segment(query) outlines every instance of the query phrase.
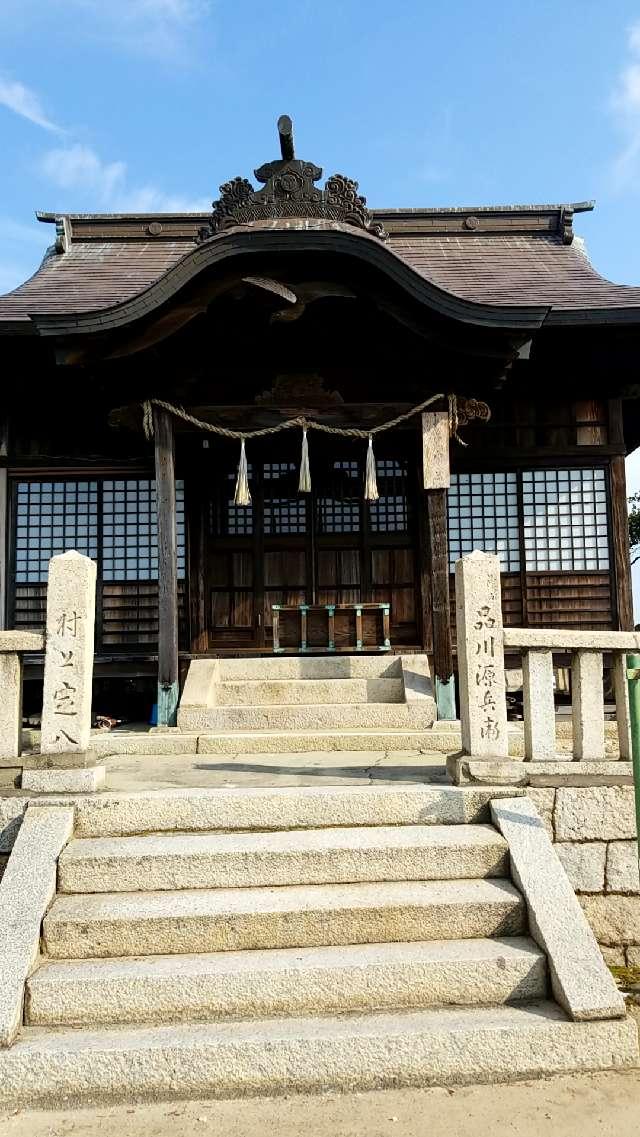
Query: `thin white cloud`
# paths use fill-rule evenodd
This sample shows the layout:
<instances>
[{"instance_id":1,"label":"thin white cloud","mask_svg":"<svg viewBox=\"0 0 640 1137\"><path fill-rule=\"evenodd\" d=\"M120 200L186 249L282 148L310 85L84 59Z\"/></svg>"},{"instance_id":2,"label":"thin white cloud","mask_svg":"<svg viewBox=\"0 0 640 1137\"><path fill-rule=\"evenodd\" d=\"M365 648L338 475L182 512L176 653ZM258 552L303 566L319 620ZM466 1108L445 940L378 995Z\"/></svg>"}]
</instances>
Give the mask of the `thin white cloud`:
<instances>
[{"instance_id":1,"label":"thin white cloud","mask_svg":"<svg viewBox=\"0 0 640 1137\"><path fill-rule=\"evenodd\" d=\"M629 28L627 38L628 59L617 80L611 100L611 106L616 122L624 140L623 146L615 158L613 166L613 179L619 188L624 188L631 180L635 180L640 168L640 20Z\"/></svg>"},{"instance_id":2,"label":"thin white cloud","mask_svg":"<svg viewBox=\"0 0 640 1137\"><path fill-rule=\"evenodd\" d=\"M185 60L190 52L190 34L211 12L211 0L107 0L65 0L65 11L72 7L82 17L86 32L111 42L114 46L132 53L152 55L162 60Z\"/></svg>"},{"instance_id":3,"label":"thin white cloud","mask_svg":"<svg viewBox=\"0 0 640 1137\"><path fill-rule=\"evenodd\" d=\"M36 93L21 82L0 74L0 105L4 106L16 114L45 129L54 132L61 133L61 128L48 118Z\"/></svg>"},{"instance_id":4,"label":"thin white cloud","mask_svg":"<svg viewBox=\"0 0 640 1137\"><path fill-rule=\"evenodd\" d=\"M89 190L102 201L109 201L123 182L126 174L126 163L119 161L104 163L90 147L78 144L67 147L54 148L45 154L41 163L41 171L50 182L64 189Z\"/></svg>"},{"instance_id":5,"label":"thin white cloud","mask_svg":"<svg viewBox=\"0 0 640 1137\"><path fill-rule=\"evenodd\" d=\"M46 152L40 164L40 171L49 182L67 191L72 199L80 198L84 206L94 210L97 206L112 212L190 212L207 211L209 207L208 199L193 199L167 194L154 185L135 186L130 183L126 163L120 160L104 162L91 147L77 144L66 147L58 147Z\"/></svg>"}]
</instances>

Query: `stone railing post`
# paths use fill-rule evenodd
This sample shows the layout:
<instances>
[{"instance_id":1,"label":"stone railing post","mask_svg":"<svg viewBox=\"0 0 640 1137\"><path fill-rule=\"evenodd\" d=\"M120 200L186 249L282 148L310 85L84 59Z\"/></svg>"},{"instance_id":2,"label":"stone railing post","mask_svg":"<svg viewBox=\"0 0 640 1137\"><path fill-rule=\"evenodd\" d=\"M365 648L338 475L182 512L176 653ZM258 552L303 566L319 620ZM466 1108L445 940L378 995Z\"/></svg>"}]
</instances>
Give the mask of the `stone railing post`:
<instances>
[{"instance_id":1,"label":"stone railing post","mask_svg":"<svg viewBox=\"0 0 640 1137\"><path fill-rule=\"evenodd\" d=\"M555 760L557 755L555 719L553 658L551 650L523 649L523 693L524 715L525 755L526 760Z\"/></svg>"},{"instance_id":2,"label":"stone railing post","mask_svg":"<svg viewBox=\"0 0 640 1137\"><path fill-rule=\"evenodd\" d=\"M22 653L27 652L41 652L44 645L44 637L39 633L15 631L1 631L0 636L0 761L5 765L15 759L14 765L18 767L21 750L23 670Z\"/></svg>"},{"instance_id":3,"label":"stone railing post","mask_svg":"<svg viewBox=\"0 0 640 1137\"><path fill-rule=\"evenodd\" d=\"M22 788L47 792L78 792L97 789L104 783L104 767L96 765L95 755L89 750L91 719L95 610L96 564L90 559L74 550L53 557L49 563L43 705L41 731L41 754L24 760Z\"/></svg>"},{"instance_id":4,"label":"stone railing post","mask_svg":"<svg viewBox=\"0 0 640 1137\"><path fill-rule=\"evenodd\" d=\"M473 762L457 758L451 771L456 781L470 777L476 759L505 761L508 757L508 748L503 628L501 606L500 565L498 556L475 551L457 562L455 570L457 642L462 750Z\"/></svg>"},{"instance_id":5,"label":"stone railing post","mask_svg":"<svg viewBox=\"0 0 640 1137\"><path fill-rule=\"evenodd\" d=\"M603 659L601 651L584 649L578 649L572 655L572 702L573 748L575 759L601 761L605 755L604 704L603 683Z\"/></svg>"}]
</instances>

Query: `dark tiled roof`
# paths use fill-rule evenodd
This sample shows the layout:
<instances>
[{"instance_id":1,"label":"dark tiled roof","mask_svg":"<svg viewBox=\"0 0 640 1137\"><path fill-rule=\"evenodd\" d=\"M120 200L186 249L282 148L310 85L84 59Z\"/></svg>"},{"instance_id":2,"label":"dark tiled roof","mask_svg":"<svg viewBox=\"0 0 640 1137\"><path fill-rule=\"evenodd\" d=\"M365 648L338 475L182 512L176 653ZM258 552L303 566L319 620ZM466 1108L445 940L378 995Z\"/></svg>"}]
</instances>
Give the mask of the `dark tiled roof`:
<instances>
[{"instance_id":1,"label":"dark tiled roof","mask_svg":"<svg viewBox=\"0 0 640 1137\"><path fill-rule=\"evenodd\" d=\"M640 288L615 285L596 273L576 241L568 244L566 207L552 206L527 207L515 206L485 209L374 211L389 231L387 246L399 259L425 279L454 296L481 304L519 306L547 306L555 313L640 308ZM47 314L86 313L113 307L142 293L194 250L197 230L208 219L204 215L71 215L58 225L59 241L67 251L50 250L38 271L19 288L0 298L0 321ZM331 228L330 223L306 221L269 222L273 228ZM41 215L42 220L55 221L54 215Z\"/></svg>"}]
</instances>

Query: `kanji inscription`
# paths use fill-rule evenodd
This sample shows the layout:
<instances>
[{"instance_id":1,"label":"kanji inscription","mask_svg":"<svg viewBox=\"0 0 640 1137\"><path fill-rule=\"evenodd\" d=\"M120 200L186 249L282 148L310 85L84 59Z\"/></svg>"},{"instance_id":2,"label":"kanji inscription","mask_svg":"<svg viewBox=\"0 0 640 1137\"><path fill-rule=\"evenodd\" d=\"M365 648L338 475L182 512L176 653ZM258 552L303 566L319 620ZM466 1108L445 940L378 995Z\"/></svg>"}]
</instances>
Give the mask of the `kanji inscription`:
<instances>
[{"instance_id":1,"label":"kanji inscription","mask_svg":"<svg viewBox=\"0 0 640 1137\"><path fill-rule=\"evenodd\" d=\"M56 753L87 750L90 736L94 641L96 571L95 563L75 550L52 558L49 565L47 600L47 626L41 748L43 753Z\"/></svg>"},{"instance_id":2,"label":"kanji inscription","mask_svg":"<svg viewBox=\"0 0 640 1137\"><path fill-rule=\"evenodd\" d=\"M503 631L500 598L500 565L496 556L476 551L458 561L456 568L457 631L462 745L465 753L478 757L504 757L508 755Z\"/></svg>"}]
</instances>

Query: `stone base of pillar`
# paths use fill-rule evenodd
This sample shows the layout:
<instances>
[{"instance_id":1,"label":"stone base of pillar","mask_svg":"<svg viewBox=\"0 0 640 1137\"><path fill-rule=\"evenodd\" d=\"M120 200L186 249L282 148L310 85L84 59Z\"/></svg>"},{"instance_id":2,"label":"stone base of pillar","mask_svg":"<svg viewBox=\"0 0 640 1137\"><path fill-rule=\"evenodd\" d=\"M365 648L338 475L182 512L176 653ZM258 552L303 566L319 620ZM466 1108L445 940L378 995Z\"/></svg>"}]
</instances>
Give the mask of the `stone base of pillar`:
<instances>
[{"instance_id":1,"label":"stone base of pillar","mask_svg":"<svg viewBox=\"0 0 640 1137\"><path fill-rule=\"evenodd\" d=\"M463 786L473 785L494 786L525 786L528 782L528 774L527 769L522 761L505 759L475 758L471 755L454 755L447 757L447 772L454 785Z\"/></svg>"},{"instance_id":2,"label":"stone base of pillar","mask_svg":"<svg viewBox=\"0 0 640 1137\"><path fill-rule=\"evenodd\" d=\"M92 750L84 751L69 751L57 753L51 753L47 752L24 755L22 759L23 770L68 769L86 769L97 766L98 760L98 754Z\"/></svg>"},{"instance_id":3,"label":"stone base of pillar","mask_svg":"<svg viewBox=\"0 0 640 1137\"><path fill-rule=\"evenodd\" d=\"M41 793L86 793L95 792L105 787L105 765L94 765L90 767L60 768L32 768L23 770L21 785L23 790Z\"/></svg>"}]
</instances>

